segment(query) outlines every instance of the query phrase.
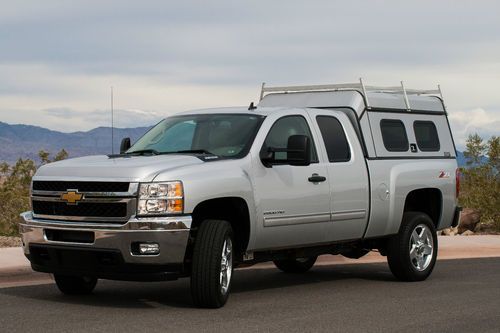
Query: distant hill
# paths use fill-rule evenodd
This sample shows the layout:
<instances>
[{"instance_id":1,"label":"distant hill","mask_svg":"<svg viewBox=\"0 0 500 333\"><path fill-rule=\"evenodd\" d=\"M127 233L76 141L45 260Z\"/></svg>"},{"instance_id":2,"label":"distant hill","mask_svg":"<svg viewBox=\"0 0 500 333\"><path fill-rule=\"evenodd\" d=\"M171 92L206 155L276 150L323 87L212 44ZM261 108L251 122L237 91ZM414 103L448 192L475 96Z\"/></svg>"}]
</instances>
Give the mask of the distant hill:
<instances>
[{"instance_id":1,"label":"distant hill","mask_svg":"<svg viewBox=\"0 0 500 333\"><path fill-rule=\"evenodd\" d=\"M70 157L74 157L99 154L111 154L111 129L108 127L99 127L86 132L63 133L36 126L26 125L12 125L0 122L0 162L14 163L18 158L28 158L38 161L38 151L43 149L51 153L52 158L59 150L64 149L68 152ZM122 138L130 137L133 143L151 127L140 127L136 128L114 128L114 143L115 153L119 152L120 143Z\"/></svg>"},{"instance_id":2,"label":"distant hill","mask_svg":"<svg viewBox=\"0 0 500 333\"><path fill-rule=\"evenodd\" d=\"M460 167L467 167L467 160L465 157L463 152L458 151L457 154L457 162ZM486 156L482 156L480 162L480 164L484 164L488 162L488 158Z\"/></svg>"},{"instance_id":3,"label":"distant hill","mask_svg":"<svg viewBox=\"0 0 500 333\"><path fill-rule=\"evenodd\" d=\"M64 148L68 152L70 157L75 157L100 154L111 154L111 129L108 127L99 127L86 132L63 133L36 126L26 125L12 125L0 122L0 162L14 163L19 158L29 158L38 161L38 151L43 149L51 153L52 158L59 151ZM151 127L138 127L136 128L115 128L114 133L114 141L115 153L119 152L120 143L122 138L130 137L133 143ZM459 166L466 166L466 160L462 152L458 151L457 159ZM486 162L487 158L483 157L482 163Z\"/></svg>"}]
</instances>

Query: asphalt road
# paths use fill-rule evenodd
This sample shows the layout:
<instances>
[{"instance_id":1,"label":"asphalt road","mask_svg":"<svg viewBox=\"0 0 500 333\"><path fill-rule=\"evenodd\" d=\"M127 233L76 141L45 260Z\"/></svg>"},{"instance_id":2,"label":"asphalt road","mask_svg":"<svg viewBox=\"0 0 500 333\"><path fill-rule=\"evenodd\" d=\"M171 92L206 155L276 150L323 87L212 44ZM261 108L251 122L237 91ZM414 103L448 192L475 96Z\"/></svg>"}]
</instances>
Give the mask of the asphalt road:
<instances>
[{"instance_id":1,"label":"asphalt road","mask_svg":"<svg viewBox=\"0 0 500 333\"><path fill-rule=\"evenodd\" d=\"M185 279L173 282L155 283L140 283L100 281L94 295L69 297L60 295L53 284L0 289L0 332L93 332L98 331L115 332L197 332L214 331L221 332L252 331L309 332L314 331L349 332L500 332L500 258L483 259L440 260L428 281L416 283L404 283L395 281L386 264L369 264L316 266L308 273L301 275L287 275L275 269L251 269L236 271L232 295L224 308L216 310L197 309L192 307L189 294L189 281Z\"/></svg>"}]
</instances>

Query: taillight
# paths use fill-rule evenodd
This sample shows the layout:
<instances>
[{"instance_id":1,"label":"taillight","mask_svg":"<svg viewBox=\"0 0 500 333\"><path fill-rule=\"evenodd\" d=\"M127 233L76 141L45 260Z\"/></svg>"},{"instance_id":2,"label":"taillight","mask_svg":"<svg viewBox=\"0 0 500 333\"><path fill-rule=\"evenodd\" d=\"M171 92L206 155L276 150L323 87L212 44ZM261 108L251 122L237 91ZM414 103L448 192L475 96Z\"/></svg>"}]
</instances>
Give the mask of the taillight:
<instances>
[{"instance_id":1,"label":"taillight","mask_svg":"<svg viewBox=\"0 0 500 333\"><path fill-rule=\"evenodd\" d=\"M461 175L460 170L458 167L456 170L456 198L460 197L459 196L460 190L460 177Z\"/></svg>"}]
</instances>

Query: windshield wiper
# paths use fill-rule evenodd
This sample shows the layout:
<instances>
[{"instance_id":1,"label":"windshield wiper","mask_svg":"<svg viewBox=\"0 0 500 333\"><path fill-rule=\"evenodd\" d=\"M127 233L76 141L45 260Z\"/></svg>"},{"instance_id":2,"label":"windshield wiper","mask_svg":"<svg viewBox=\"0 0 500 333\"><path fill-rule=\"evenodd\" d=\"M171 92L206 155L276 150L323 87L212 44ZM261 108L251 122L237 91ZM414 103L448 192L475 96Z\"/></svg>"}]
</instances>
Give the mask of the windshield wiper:
<instances>
[{"instance_id":1,"label":"windshield wiper","mask_svg":"<svg viewBox=\"0 0 500 333\"><path fill-rule=\"evenodd\" d=\"M126 155L130 155L135 154L142 155L146 154L157 155L161 153L154 149L145 149L143 150L139 150L125 153Z\"/></svg>"},{"instance_id":2,"label":"windshield wiper","mask_svg":"<svg viewBox=\"0 0 500 333\"><path fill-rule=\"evenodd\" d=\"M206 150L202 149L194 149L192 150L183 150L172 152L173 153L190 153L201 154L216 155Z\"/></svg>"},{"instance_id":3,"label":"windshield wiper","mask_svg":"<svg viewBox=\"0 0 500 333\"><path fill-rule=\"evenodd\" d=\"M186 153L187 154L191 153L196 154L203 154L207 155L216 156L218 156L206 150L202 149L184 150L174 151L164 152L160 152L154 149L146 149L142 150L139 150L125 153L125 155L143 155L147 154L156 155L177 154L182 154Z\"/></svg>"}]
</instances>

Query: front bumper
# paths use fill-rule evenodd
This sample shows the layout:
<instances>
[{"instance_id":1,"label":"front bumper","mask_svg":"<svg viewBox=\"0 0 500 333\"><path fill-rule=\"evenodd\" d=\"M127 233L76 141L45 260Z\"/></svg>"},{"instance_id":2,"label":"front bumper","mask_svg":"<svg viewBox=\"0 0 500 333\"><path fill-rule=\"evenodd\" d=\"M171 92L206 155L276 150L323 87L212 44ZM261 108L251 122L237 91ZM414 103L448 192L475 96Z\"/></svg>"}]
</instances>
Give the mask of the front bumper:
<instances>
[{"instance_id":1,"label":"front bumper","mask_svg":"<svg viewBox=\"0 0 500 333\"><path fill-rule=\"evenodd\" d=\"M86 224L63 221L47 220L34 218L31 212L26 212L21 215L20 229L22 237L24 253L32 264L33 269L45 272L67 274L91 274L99 277L131 280L142 279L140 275L152 275L169 271L179 271L182 267L188 242L192 220L190 216L145 218L132 218L124 225ZM159 243L160 253L156 255L138 255L133 249L134 243ZM49 237L55 233L72 235L69 239ZM80 234L91 237L78 238Z\"/></svg>"}]
</instances>

